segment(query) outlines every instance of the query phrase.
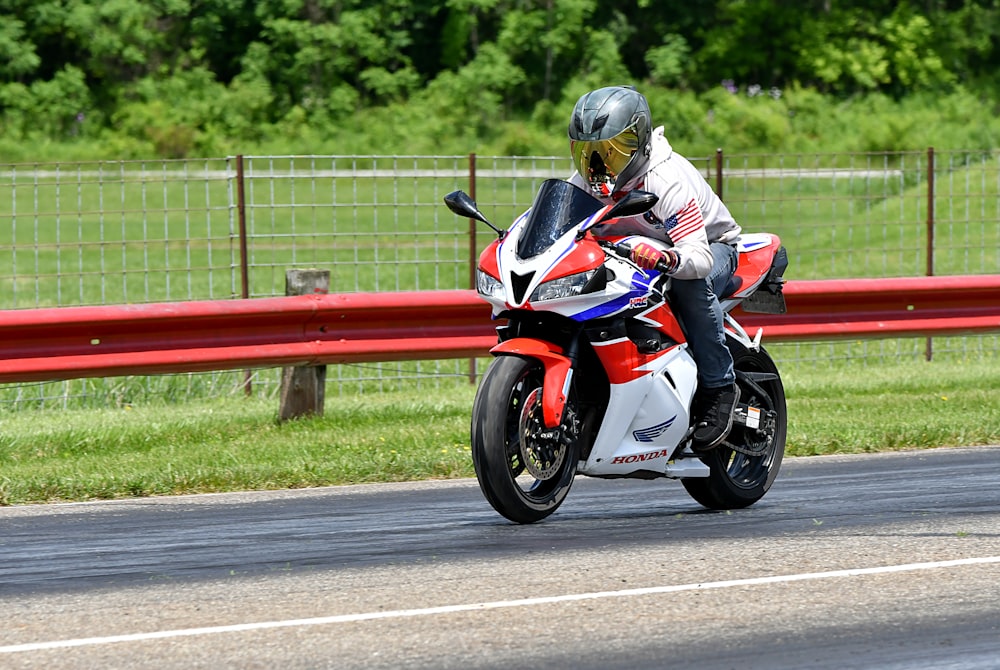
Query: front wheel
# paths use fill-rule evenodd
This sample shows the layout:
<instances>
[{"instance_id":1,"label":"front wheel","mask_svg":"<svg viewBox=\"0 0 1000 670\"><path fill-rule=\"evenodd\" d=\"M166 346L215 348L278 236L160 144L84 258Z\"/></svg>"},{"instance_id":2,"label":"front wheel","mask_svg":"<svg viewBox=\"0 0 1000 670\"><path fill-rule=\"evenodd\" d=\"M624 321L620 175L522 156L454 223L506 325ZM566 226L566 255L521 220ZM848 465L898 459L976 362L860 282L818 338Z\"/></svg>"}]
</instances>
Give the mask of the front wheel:
<instances>
[{"instance_id":1,"label":"front wheel","mask_svg":"<svg viewBox=\"0 0 1000 670\"><path fill-rule=\"evenodd\" d=\"M709 478L685 479L681 481L689 494L698 502L710 509L726 510L747 507L762 498L777 476L784 453L787 422L786 402L782 383L775 364L764 349L752 350L730 337L728 345L734 359L734 366L741 395L738 410L741 415L724 442L700 457L710 468Z\"/></svg>"},{"instance_id":2,"label":"front wheel","mask_svg":"<svg viewBox=\"0 0 1000 670\"><path fill-rule=\"evenodd\" d=\"M564 412L562 425L547 431L542 420L542 392L544 369L538 360L509 356L500 356L492 361L478 388L472 412L471 445L475 471L483 494L494 509L509 520L519 523L534 523L553 513L564 500L575 477L579 451L578 441L579 421L572 392Z\"/></svg>"}]
</instances>

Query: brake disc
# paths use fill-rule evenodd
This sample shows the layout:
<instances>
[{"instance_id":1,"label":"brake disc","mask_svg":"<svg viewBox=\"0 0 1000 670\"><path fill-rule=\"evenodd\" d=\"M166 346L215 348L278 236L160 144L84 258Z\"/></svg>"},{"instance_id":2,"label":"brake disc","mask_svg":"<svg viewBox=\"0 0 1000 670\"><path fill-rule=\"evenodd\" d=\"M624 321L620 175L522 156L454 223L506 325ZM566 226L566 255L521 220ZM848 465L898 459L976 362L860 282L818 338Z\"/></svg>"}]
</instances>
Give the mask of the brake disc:
<instances>
[{"instance_id":1,"label":"brake disc","mask_svg":"<svg viewBox=\"0 0 1000 670\"><path fill-rule=\"evenodd\" d=\"M547 480L559 472L567 452L566 445L560 438L562 432L561 427L546 429L544 425L541 399L542 389L537 387L526 398L519 422L521 457L526 469L530 475L539 480Z\"/></svg>"}]
</instances>

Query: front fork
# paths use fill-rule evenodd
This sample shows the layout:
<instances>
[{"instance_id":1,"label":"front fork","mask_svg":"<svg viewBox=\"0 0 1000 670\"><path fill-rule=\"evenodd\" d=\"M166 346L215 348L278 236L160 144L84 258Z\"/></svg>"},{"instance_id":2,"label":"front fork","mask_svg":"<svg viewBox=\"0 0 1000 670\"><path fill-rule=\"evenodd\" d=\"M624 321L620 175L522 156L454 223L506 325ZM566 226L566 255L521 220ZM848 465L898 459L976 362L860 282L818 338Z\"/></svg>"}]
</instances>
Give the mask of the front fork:
<instances>
[{"instance_id":1,"label":"front fork","mask_svg":"<svg viewBox=\"0 0 1000 670\"><path fill-rule=\"evenodd\" d=\"M573 353L575 346L571 344L569 352L564 352L561 347L542 339L529 337L515 337L499 343L489 351L494 355L515 355L538 360L544 369L543 393L542 398L543 421L546 428L553 429L561 424L572 379L574 358Z\"/></svg>"}]
</instances>

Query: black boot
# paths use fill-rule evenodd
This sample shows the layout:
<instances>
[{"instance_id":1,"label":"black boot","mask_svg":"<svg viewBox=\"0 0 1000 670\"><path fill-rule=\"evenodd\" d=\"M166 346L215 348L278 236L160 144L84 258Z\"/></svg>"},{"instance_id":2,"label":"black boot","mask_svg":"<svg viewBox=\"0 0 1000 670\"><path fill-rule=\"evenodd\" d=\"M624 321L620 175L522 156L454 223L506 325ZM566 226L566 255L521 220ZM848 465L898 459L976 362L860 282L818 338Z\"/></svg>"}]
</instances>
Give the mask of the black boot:
<instances>
[{"instance_id":1,"label":"black boot","mask_svg":"<svg viewBox=\"0 0 1000 670\"><path fill-rule=\"evenodd\" d=\"M706 452L716 447L725 439L732 427L734 409L740 398L740 392L738 386L734 385L713 389L705 389L699 392L701 397L695 406L697 410L695 428L693 435L692 449L697 452Z\"/></svg>"}]
</instances>

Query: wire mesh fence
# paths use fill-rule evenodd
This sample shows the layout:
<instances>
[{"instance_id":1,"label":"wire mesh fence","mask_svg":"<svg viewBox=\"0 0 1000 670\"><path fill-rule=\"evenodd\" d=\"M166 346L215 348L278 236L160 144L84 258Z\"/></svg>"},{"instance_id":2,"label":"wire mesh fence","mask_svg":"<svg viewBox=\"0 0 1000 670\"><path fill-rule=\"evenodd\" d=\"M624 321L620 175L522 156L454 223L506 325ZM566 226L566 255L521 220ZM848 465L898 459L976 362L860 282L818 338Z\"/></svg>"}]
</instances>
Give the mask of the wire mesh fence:
<instances>
[{"instance_id":1,"label":"wire mesh fence","mask_svg":"<svg viewBox=\"0 0 1000 670\"><path fill-rule=\"evenodd\" d=\"M755 156L742 156L726 159L720 182L724 199L744 228L770 230L782 236L788 250L793 278L874 277L995 273L1000 269L1000 153L936 152L930 149L924 152Z\"/></svg>"},{"instance_id":2,"label":"wire mesh fence","mask_svg":"<svg viewBox=\"0 0 1000 670\"><path fill-rule=\"evenodd\" d=\"M569 177L572 167L569 157L483 157L469 156L237 156L207 159L0 165L0 258L0 309L259 297L283 294L285 270L308 267L329 270L332 292L428 290L468 288L477 256L493 236L489 228L454 217L442 204L443 195L460 188L472 194L490 220L503 228L528 206L543 179ZM895 153L714 155L692 159L747 231L771 231L781 236L790 257L787 279L1000 273L1000 152L936 151ZM226 393L242 388L242 373L214 373L133 380L83 380L3 388L0 397L8 402L70 404L101 397L122 403L149 396L166 397ZM437 385L467 381L470 375L468 360L338 366L329 373L331 394L382 390L400 385ZM924 340L909 339L827 344L787 344L773 348L778 357L809 360L906 358L925 355ZM935 352L971 356L998 351L996 336L935 339ZM274 393L277 377L274 371L258 371L253 381L258 393Z\"/></svg>"}]
</instances>

